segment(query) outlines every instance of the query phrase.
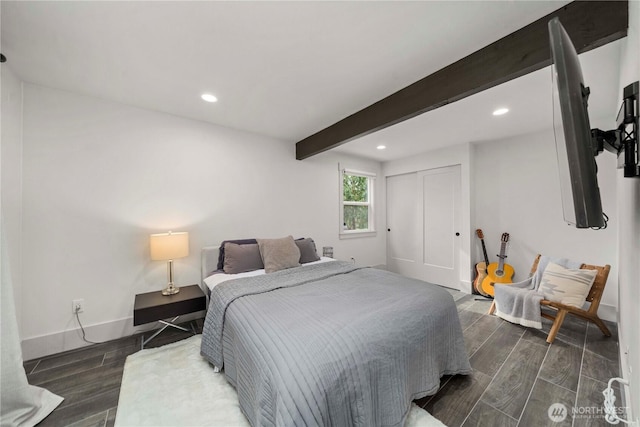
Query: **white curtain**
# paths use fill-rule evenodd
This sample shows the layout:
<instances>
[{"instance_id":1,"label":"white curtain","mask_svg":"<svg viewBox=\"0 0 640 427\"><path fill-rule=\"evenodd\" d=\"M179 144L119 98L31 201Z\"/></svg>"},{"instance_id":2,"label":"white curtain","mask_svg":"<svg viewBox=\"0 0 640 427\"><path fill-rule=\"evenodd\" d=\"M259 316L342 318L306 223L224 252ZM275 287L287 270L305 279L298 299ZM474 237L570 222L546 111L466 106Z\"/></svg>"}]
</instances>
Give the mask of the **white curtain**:
<instances>
[{"instance_id":1,"label":"white curtain","mask_svg":"<svg viewBox=\"0 0 640 427\"><path fill-rule=\"evenodd\" d=\"M62 402L63 398L52 393L45 389L28 384L23 364L20 340L18 332L17 322L13 292L4 232L0 228L1 241L0 262L1 290L0 294L1 306L0 326L1 336L0 359L0 426L33 426L44 419L48 415ZM3 227L2 223L0 219L0 227Z\"/></svg>"}]
</instances>

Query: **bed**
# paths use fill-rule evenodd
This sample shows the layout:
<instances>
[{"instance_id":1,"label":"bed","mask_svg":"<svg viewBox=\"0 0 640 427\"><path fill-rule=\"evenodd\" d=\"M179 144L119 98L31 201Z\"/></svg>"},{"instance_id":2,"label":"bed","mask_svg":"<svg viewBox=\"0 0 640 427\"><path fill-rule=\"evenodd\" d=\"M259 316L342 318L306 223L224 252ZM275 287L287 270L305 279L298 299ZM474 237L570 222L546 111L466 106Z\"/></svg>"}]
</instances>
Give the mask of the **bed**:
<instances>
[{"instance_id":1,"label":"bed","mask_svg":"<svg viewBox=\"0 0 640 427\"><path fill-rule=\"evenodd\" d=\"M222 265L218 247L207 247L202 250L202 275L210 300L203 330L201 353L216 369L223 369L226 380L236 388L241 410L253 426L403 426L413 400L438 392L441 375L471 374L455 302L449 293L438 286L378 269L358 267L351 263L327 259L321 259L266 274L256 270L238 274L211 273Z\"/></svg>"}]
</instances>

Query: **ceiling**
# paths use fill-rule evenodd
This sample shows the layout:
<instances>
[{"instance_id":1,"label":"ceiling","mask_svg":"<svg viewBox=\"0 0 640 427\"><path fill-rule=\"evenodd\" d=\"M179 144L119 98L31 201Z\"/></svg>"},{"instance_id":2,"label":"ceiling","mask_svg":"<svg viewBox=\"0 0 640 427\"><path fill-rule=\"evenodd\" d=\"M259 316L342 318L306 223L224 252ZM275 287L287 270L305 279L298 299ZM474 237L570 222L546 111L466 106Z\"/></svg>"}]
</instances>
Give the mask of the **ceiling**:
<instances>
[{"instance_id":1,"label":"ceiling","mask_svg":"<svg viewBox=\"0 0 640 427\"><path fill-rule=\"evenodd\" d=\"M38 2L1 1L1 48L12 70L24 81L274 137L293 143L316 132L563 6L567 1L498 1L286 2L268 1L70 2L52 1ZM548 126L550 99L550 71L542 70L360 139L337 149L383 161L450 144L495 139ZM597 104L604 112L616 107L619 49L618 41L584 55L591 57L604 51L605 61L593 59L595 72L584 65L586 81L594 87L593 106L607 84L615 90L615 97ZM509 105L513 112L497 119L490 115L494 106ZM218 103L204 103L199 96L206 91L217 95ZM382 151L370 150L382 141L389 149Z\"/></svg>"},{"instance_id":2,"label":"ceiling","mask_svg":"<svg viewBox=\"0 0 640 427\"><path fill-rule=\"evenodd\" d=\"M547 129L551 131L553 123L552 67L547 67L440 108L342 145L334 150L381 161L395 160L431 150L462 143L479 143L498 140ZM608 130L615 127L615 117L620 105L619 72L621 40L619 40L580 55L580 61L585 83L590 88L589 111L591 126ZM493 111L500 107L510 109L506 115L493 116ZM387 146L385 150L376 150L379 145Z\"/></svg>"}]
</instances>

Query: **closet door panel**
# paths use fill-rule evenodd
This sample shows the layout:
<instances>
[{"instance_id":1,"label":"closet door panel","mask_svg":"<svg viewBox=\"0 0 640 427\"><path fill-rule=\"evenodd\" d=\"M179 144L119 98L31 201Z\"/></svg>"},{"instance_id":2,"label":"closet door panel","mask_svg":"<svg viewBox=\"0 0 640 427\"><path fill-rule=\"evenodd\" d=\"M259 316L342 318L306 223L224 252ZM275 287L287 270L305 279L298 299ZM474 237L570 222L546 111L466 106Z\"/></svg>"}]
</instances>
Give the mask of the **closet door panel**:
<instances>
[{"instance_id":1,"label":"closet door panel","mask_svg":"<svg viewBox=\"0 0 640 427\"><path fill-rule=\"evenodd\" d=\"M387 177L386 181L387 197L386 201L387 211L387 265L389 270L411 277L418 277L418 266L420 258L418 233L419 223L419 208L417 204L418 186L417 173L411 173Z\"/></svg>"},{"instance_id":2,"label":"closet door panel","mask_svg":"<svg viewBox=\"0 0 640 427\"><path fill-rule=\"evenodd\" d=\"M459 236L461 187L459 165L419 172L418 177L420 185L421 228L420 232L421 238L420 252L421 278L426 281L453 288L458 289L460 285L459 274L459 262L460 240Z\"/></svg>"}]
</instances>

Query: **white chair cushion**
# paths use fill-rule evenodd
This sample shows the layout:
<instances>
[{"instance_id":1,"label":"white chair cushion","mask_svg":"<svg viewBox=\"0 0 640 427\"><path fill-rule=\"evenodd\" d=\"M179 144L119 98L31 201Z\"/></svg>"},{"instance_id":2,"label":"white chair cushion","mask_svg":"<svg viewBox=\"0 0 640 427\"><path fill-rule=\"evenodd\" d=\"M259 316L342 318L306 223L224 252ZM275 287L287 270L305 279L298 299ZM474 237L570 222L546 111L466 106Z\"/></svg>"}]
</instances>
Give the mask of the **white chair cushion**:
<instances>
[{"instance_id":1,"label":"white chair cushion","mask_svg":"<svg viewBox=\"0 0 640 427\"><path fill-rule=\"evenodd\" d=\"M557 264L550 262L544 271L539 288L539 292L541 292L547 300L553 301L578 308L582 308L586 298L597 275L597 270L583 269L568 269Z\"/></svg>"}]
</instances>

